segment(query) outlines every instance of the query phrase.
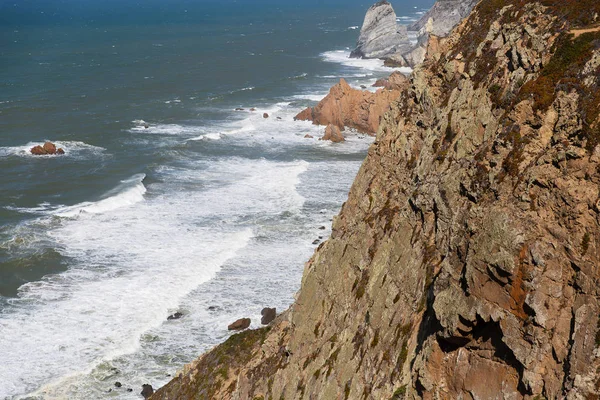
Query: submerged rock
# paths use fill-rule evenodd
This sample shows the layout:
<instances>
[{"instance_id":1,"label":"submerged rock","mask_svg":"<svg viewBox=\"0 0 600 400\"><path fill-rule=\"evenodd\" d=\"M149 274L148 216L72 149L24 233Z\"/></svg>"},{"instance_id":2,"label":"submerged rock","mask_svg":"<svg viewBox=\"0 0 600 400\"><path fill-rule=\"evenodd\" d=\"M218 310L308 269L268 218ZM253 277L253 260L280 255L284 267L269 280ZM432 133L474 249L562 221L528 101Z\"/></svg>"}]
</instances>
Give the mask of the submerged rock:
<instances>
[{"instance_id":1,"label":"submerged rock","mask_svg":"<svg viewBox=\"0 0 600 400\"><path fill-rule=\"evenodd\" d=\"M241 330L245 329L249 327L251 323L251 319L249 318L242 318L237 320L228 326L228 330Z\"/></svg>"},{"instance_id":2,"label":"submerged rock","mask_svg":"<svg viewBox=\"0 0 600 400\"><path fill-rule=\"evenodd\" d=\"M121 388L122 386L121 382L117 381L118 382L115 382L114 386L118 388Z\"/></svg>"},{"instance_id":3,"label":"submerged rock","mask_svg":"<svg viewBox=\"0 0 600 400\"><path fill-rule=\"evenodd\" d=\"M261 320L261 324L263 325L267 325L273 321L276 317L276 308L263 308L261 312L262 317Z\"/></svg>"}]
</instances>

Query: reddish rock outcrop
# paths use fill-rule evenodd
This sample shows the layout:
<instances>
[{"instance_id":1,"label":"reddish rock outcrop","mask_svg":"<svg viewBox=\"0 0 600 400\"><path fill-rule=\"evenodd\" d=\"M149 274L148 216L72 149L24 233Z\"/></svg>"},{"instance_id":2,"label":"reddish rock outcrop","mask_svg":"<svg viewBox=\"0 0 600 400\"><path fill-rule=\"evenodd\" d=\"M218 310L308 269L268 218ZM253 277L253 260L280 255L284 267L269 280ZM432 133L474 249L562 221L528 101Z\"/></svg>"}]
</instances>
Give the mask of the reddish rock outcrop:
<instances>
[{"instance_id":1,"label":"reddish rock outcrop","mask_svg":"<svg viewBox=\"0 0 600 400\"><path fill-rule=\"evenodd\" d=\"M339 128L335 125L329 124L325 129L325 131L324 136L319 140L328 140L337 143L345 141L345 139Z\"/></svg>"},{"instance_id":2,"label":"reddish rock outcrop","mask_svg":"<svg viewBox=\"0 0 600 400\"><path fill-rule=\"evenodd\" d=\"M241 330L245 329L249 327L251 323L251 319L247 318L242 318L237 320L228 326L228 330Z\"/></svg>"},{"instance_id":3,"label":"reddish rock outcrop","mask_svg":"<svg viewBox=\"0 0 600 400\"><path fill-rule=\"evenodd\" d=\"M372 86L375 87L382 87L389 90L400 90L408 84L409 80L405 75L397 71L395 71L387 78L378 79Z\"/></svg>"},{"instance_id":4,"label":"reddish rock outcrop","mask_svg":"<svg viewBox=\"0 0 600 400\"><path fill-rule=\"evenodd\" d=\"M65 153L63 149L59 148L57 149L55 144L51 142L45 142L43 146L37 145L39 146L35 146L30 149L31 154L36 155L61 155Z\"/></svg>"},{"instance_id":5,"label":"reddish rock outcrop","mask_svg":"<svg viewBox=\"0 0 600 400\"><path fill-rule=\"evenodd\" d=\"M345 80L341 79L337 85L333 86L327 96L313 108L308 108L296 115L295 120L308 120L317 125L336 125L341 131L346 127L355 129L360 132L374 135L377 131L382 116L389 108L391 102L397 99L401 91L397 89L391 90L381 89L374 93L355 89L349 86ZM398 78L395 82L399 82Z\"/></svg>"}]
</instances>

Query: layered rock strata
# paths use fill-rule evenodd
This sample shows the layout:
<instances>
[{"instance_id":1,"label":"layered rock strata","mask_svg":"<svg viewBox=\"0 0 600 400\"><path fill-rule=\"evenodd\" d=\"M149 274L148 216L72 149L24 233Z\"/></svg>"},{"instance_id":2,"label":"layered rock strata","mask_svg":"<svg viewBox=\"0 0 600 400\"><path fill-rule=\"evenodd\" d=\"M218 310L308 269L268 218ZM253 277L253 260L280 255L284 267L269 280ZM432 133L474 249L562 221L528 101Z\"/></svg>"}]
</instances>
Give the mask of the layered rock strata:
<instances>
[{"instance_id":1,"label":"layered rock strata","mask_svg":"<svg viewBox=\"0 0 600 400\"><path fill-rule=\"evenodd\" d=\"M594 31L575 36L568 33L595 28L600 22L600 3L591 0L567 1L482 0L470 15L447 39L430 41L427 58L385 114L374 142L338 217L334 219L331 238L320 246L305 267L301 288L294 304L267 328L236 335L195 362L151 398L156 399L180 398L243 399L591 399L599 397L600 339L599 329L600 203L600 32Z\"/></svg>"},{"instance_id":2,"label":"layered rock strata","mask_svg":"<svg viewBox=\"0 0 600 400\"><path fill-rule=\"evenodd\" d=\"M391 4L386 1L380 1L368 9L360 33L356 49L352 51L350 56L354 58L383 58L398 52L403 48L407 49L411 47L407 32L406 27L397 24L396 15Z\"/></svg>"}]
</instances>

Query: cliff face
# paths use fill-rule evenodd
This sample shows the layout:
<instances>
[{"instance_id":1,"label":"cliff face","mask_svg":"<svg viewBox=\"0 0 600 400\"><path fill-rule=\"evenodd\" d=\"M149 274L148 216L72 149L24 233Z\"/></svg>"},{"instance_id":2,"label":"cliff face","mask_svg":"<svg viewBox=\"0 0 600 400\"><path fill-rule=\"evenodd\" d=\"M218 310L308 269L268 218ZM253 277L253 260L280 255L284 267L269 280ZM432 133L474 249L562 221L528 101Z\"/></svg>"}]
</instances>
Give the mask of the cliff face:
<instances>
[{"instance_id":1,"label":"cliff face","mask_svg":"<svg viewBox=\"0 0 600 400\"><path fill-rule=\"evenodd\" d=\"M332 235L308 261L295 304L267 329L242 333L200 358L152 398L299 399L356 399L445 398L484 399L598 398L600 358L599 303L600 227L600 29L600 3L591 0L567 1L482 0L469 17L445 39L431 39L425 62L417 70L383 119L374 142L338 217L334 219Z\"/></svg>"}]
</instances>

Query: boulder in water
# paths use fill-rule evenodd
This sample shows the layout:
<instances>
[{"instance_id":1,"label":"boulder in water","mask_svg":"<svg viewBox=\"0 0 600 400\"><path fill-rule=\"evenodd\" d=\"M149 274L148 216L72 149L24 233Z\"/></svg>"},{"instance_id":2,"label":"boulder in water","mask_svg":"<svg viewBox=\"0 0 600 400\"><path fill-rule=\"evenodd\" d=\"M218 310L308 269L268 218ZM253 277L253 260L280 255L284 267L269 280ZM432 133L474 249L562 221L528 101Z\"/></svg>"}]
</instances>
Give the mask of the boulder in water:
<instances>
[{"instance_id":1,"label":"boulder in water","mask_svg":"<svg viewBox=\"0 0 600 400\"><path fill-rule=\"evenodd\" d=\"M261 324L263 325L267 325L273 321L275 319L276 315L276 308L263 308L261 312L262 317L261 320Z\"/></svg>"},{"instance_id":2,"label":"boulder in water","mask_svg":"<svg viewBox=\"0 0 600 400\"><path fill-rule=\"evenodd\" d=\"M35 146L30 149L31 154L36 155L60 155L65 153L63 149L59 148L57 149L55 144L51 142L47 141L48 142L45 142L43 146L37 145L39 146Z\"/></svg>"},{"instance_id":3,"label":"boulder in water","mask_svg":"<svg viewBox=\"0 0 600 400\"><path fill-rule=\"evenodd\" d=\"M336 143L345 141L344 136L343 136L339 127L335 125L331 124L330 124L326 126L324 137L323 135L322 140L329 140Z\"/></svg>"},{"instance_id":4,"label":"boulder in water","mask_svg":"<svg viewBox=\"0 0 600 400\"><path fill-rule=\"evenodd\" d=\"M140 394L146 399L148 399L154 392L154 391L153 387L149 384L143 384L142 387L142 391Z\"/></svg>"},{"instance_id":5,"label":"boulder in water","mask_svg":"<svg viewBox=\"0 0 600 400\"><path fill-rule=\"evenodd\" d=\"M228 330L241 330L245 329L249 327L251 323L251 319L249 318L242 318L237 320L228 326Z\"/></svg>"},{"instance_id":6,"label":"boulder in water","mask_svg":"<svg viewBox=\"0 0 600 400\"><path fill-rule=\"evenodd\" d=\"M180 319L184 314L180 312L177 312L173 314L168 316L167 319L168 320L173 320Z\"/></svg>"},{"instance_id":7,"label":"boulder in water","mask_svg":"<svg viewBox=\"0 0 600 400\"><path fill-rule=\"evenodd\" d=\"M269 114L267 113L263 113L263 118L269 118Z\"/></svg>"}]
</instances>

